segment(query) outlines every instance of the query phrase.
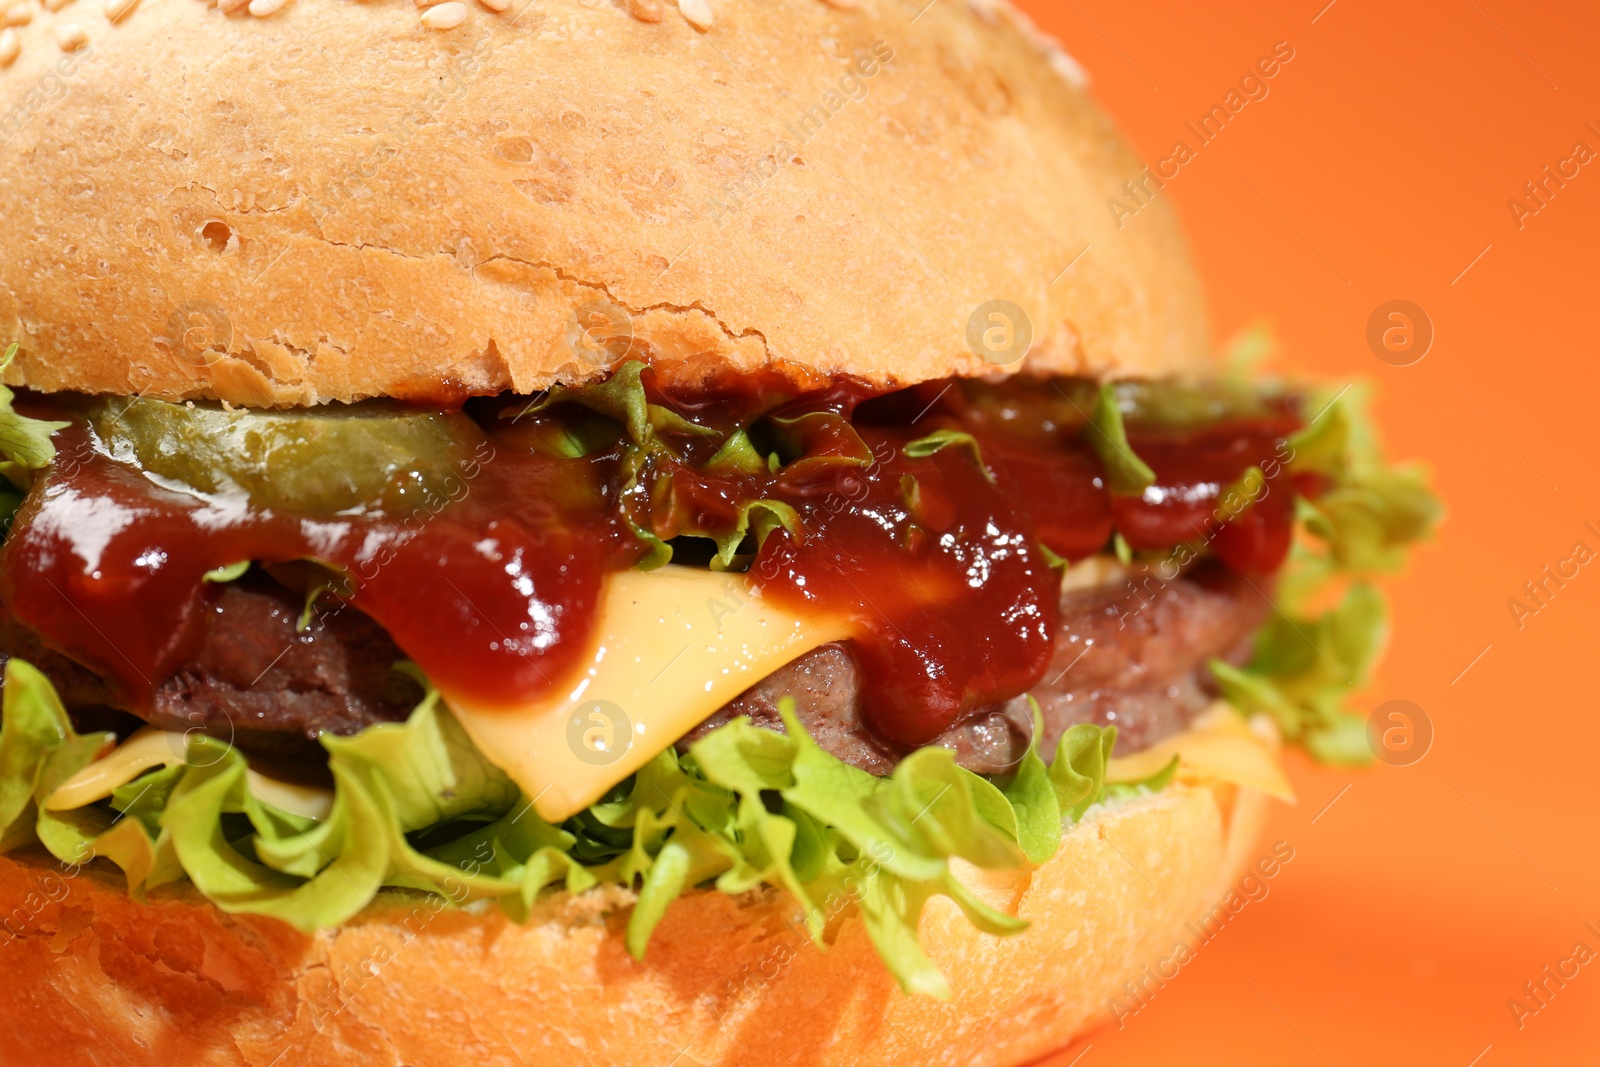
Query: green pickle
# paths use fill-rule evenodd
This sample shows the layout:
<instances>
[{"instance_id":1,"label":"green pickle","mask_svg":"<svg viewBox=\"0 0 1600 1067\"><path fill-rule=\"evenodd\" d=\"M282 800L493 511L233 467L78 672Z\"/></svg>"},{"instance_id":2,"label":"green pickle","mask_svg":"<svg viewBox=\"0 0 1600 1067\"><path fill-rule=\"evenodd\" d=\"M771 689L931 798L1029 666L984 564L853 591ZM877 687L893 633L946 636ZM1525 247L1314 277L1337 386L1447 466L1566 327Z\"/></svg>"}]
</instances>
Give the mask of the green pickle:
<instances>
[{"instance_id":1,"label":"green pickle","mask_svg":"<svg viewBox=\"0 0 1600 1067\"><path fill-rule=\"evenodd\" d=\"M1259 383L1218 378L1202 380L1130 381L1117 382L1115 389L1118 405L1126 424L1169 430L1198 429L1231 419L1258 419L1280 414L1279 402L1281 394Z\"/></svg>"},{"instance_id":2,"label":"green pickle","mask_svg":"<svg viewBox=\"0 0 1600 1067\"><path fill-rule=\"evenodd\" d=\"M1282 414L1286 403L1292 404L1297 398L1275 384L1216 378L1212 379L1170 379L1155 381L1119 381L1113 384L1117 407L1127 428L1156 431L1185 431L1203 428L1230 419L1258 419ZM998 424L1021 429L1042 426L1049 432L1074 432L1087 423L1097 404L1100 383L1084 379L1054 379L1018 389L1016 381L992 382L970 379L959 384L968 401Z\"/></svg>"},{"instance_id":3,"label":"green pickle","mask_svg":"<svg viewBox=\"0 0 1600 1067\"><path fill-rule=\"evenodd\" d=\"M244 493L257 507L329 514L361 509L402 512L459 493L463 477L485 435L475 422L463 413L410 412L384 402L284 411L229 409L213 404L177 404L145 398L116 399L98 403L90 413L90 423L109 456L203 493Z\"/></svg>"}]
</instances>

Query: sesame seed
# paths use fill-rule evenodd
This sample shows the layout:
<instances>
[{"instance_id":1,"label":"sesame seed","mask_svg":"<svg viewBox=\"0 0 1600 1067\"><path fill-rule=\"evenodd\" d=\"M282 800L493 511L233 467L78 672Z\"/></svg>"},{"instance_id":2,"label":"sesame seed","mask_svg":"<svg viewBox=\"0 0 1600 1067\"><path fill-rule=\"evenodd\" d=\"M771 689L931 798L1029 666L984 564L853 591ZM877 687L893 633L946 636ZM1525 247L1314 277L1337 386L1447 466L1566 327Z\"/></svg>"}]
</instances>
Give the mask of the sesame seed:
<instances>
[{"instance_id":1,"label":"sesame seed","mask_svg":"<svg viewBox=\"0 0 1600 1067\"><path fill-rule=\"evenodd\" d=\"M1046 54L1047 61L1053 70L1076 88L1085 88L1089 81L1086 71L1073 57L1058 46L1047 49Z\"/></svg>"},{"instance_id":2,"label":"sesame seed","mask_svg":"<svg viewBox=\"0 0 1600 1067\"><path fill-rule=\"evenodd\" d=\"M856 8L858 5L858 0L823 0L823 2L834 8L847 10Z\"/></svg>"},{"instance_id":3,"label":"sesame seed","mask_svg":"<svg viewBox=\"0 0 1600 1067\"><path fill-rule=\"evenodd\" d=\"M107 0L105 7L105 15L110 22L116 23L128 15L138 4L139 0Z\"/></svg>"},{"instance_id":4,"label":"sesame seed","mask_svg":"<svg viewBox=\"0 0 1600 1067\"><path fill-rule=\"evenodd\" d=\"M421 21L424 27L434 30L446 30L455 28L464 22L468 14L467 6L460 0L447 0L429 8L422 16Z\"/></svg>"},{"instance_id":5,"label":"sesame seed","mask_svg":"<svg viewBox=\"0 0 1600 1067\"><path fill-rule=\"evenodd\" d=\"M998 25L999 17L992 0L968 0L969 10L982 21L991 26Z\"/></svg>"},{"instance_id":6,"label":"sesame seed","mask_svg":"<svg viewBox=\"0 0 1600 1067\"><path fill-rule=\"evenodd\" d=\"M52 12L57 11L64 7L71 0L43 0L44 6L47 10Z\"/></svg>"},{"instance_id":7,"label":"sesame seed","mask_svg":"<svg viewBox=\"0 0 1600 1067\"><path fill-rule=\"evenodd\" d=\"M510 0L478 0L482 5L489 10L498 13L506 11L510 5Z\"/></svg>"},{"instance_id":8,"label":"sesame seed","mask_svg":"<svg viewBox=\"0 0 1600 1067\"><path fill-rule=\"evenodd\" d=\"M81 48L86 44L88 39L86 31L77 23L59 23L53 29L53 36L61 50L69 52L75 51Z\"/></svg>"},{"instance_id":9,"label":"sesame seed","mask_svg":"<svg viewBox=\"0 0 1600 1067\"><path fill-rule=\"evenodd\" d=\"M713 12L707 0L678 0L679 11L687 21L696 28L703 31L709 30L713 23Z\"/></svg>"},{"instance_id":10,"label":"sesame seed","mask_svg":"<svg viewBox=\"0 0 1600 1067\"><path fill-rule=\"evenodd\" d=\"M14 62L20 51L20 39L15 29L7 28L0 32L0 67L5 67Z\"/></svg>"},{"instance_id":11,"label":"sesame seed","mask_svg":"<svg viewBox=\"0 0 1600 1067\"><path fill-rule=\"evenodd\" d=\"M285 6L288 0L250 0L248 7L249 13L256 17L266 17L272 15Z\"/></svg>"},{"instance_id":12,"label":"sesame seed","mask_svg":"<svg viewBox=\"0 0 1600 1067\"><path fill-rule=\"evenodd\" d=\"M19 2L11 5L0 12L0 26L16 26L27 25L32 21L34 13L31 3L25 2Z\"/></svg>"},{"instance_id":13,"label":"sesame seed","mask_svg":"<svg viewBox=\"0 0 1600 1067\"><path fill-rule=\"evenodd\" d=\"M628 5L629 13L637 20L649 23L659 23L663 17L663 9L659 0L629 0Z\"/></svg>"}]
</instances>

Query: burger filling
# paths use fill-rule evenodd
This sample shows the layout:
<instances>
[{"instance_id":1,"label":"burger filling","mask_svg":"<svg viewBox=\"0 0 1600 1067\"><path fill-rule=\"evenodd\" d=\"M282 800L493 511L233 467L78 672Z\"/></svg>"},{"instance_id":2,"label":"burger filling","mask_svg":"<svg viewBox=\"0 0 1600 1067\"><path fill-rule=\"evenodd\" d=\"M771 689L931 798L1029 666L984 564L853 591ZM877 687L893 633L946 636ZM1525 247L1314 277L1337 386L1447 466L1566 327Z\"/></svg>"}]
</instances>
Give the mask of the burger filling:
<instances>
[{"instance_id":1,"label":"burger filling","mask_svg":"<svg viewBox=\"0 0 1600 1067\"><path fill-rule=\"evenodd\" d=\"M963 895L944 863L957 854L986 866L1049 854L1066 819L1107 794L1107 761L1175 740L1222 694L1328 758L1361 759L1365 736L1340 697L1366 673L1382 624L1381 602L1356 583L1320 617L1307 612L1330 577L1387 568L1432 523L1436 507L1416 474L1383 466L1353 400L1233 381L1098 384L1082 380L935 381L891 392L842 377L808 392L763 374L670 387L633 361L598 383L435 410L382 402L275 412L130 397L22 396L0 414L13 513L0 555L0 649L9 660L0 764L27 788L0 781L0 829L116 859L137 888L186 875L224 907L273 913L307 928L348 917L382 884L435 890L470 850L487 883L472 892L524 909L551 880L579 889L599 877L638 887L636 950L676 892L713 876L729 892L770 881L815 909L817 886L869 864L916 891ZM903 985L936 991L903 937L921 904L848 890ZM334 823L389 840L361 895L313 888L358 845ZM181 742L119 757L98 730L126 738L142 722ZM888 813L889 795L928 798L929 823ZM263 873L244 887L210 871L212 862ZM310 782L335 802L293 811ZM880 827L894 860L875 854L863 818ZM421 782L395 762L439 762ZM1177 759L1141 788L1159 787L1180 769ZM305 833L344 843L305 852ZM1006 926L970 900L974 922Z\"/></svg>"}]
</instances>

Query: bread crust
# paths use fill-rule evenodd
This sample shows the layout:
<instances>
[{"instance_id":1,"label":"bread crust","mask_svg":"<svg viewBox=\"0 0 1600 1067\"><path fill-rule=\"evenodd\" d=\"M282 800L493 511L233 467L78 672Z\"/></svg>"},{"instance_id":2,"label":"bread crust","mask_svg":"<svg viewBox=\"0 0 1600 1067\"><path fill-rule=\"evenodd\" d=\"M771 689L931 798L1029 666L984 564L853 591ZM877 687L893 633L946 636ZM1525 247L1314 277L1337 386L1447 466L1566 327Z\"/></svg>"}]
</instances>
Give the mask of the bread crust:
<instances>
[{"instance_id":1,"label":"bread crust","mask_svg":"<svg viewBox=\"0 0 1600 1067\"><path fill-rule=\"evenodd\" d=\"M17 31L22 50L0 82L0 340L22 346L4 380L33 387L288 406L385 394L433 401L596 378L628 345L676 379L768 367L804 386L844 372L882 384L1009 373L1153 376L1203 370L1211 359L1199 285L1166 198L1155 196L1119 229L1108 206L1141 165L1085 90L1057 71L1072 68L994 4L862 0L856 7L809 0L711 0L716 22L702 33L668 5L660 22L645 22L616 0L518 0L502 15L478 5L451 31L425 29L413 0L297 0L265 18L182 0L142 0L113 24L98 8L41 10ZM1034 335L1026 365L993 366L967 348L968 321L982 303L1006 299L1026 310ZM579 329L620 337L598 351Z\"/></svg>"},{"instance_id":2,"label":"bread crust","mask_svg":"<svg viewBox=\"0 0 1600 1067\"><path fill-rule=\"evenodd\" d=\"M1059 855L1038 869L1006 873L960 872L984 900L1032 922L1022 935L1000 939L975 931L945 897L930 901L921 926L921 940L954 989L950 1003L900 994L875 954L855 913L843 910L831 925L832 945L819 953L794 926L793 903L772 892L732 898L710 890L693 891L669 908L642 964L626 956L622 939L632 895L616 889L544 897L527 925L512 923L496 909L440 910L423 897L391 894L345 927L307 937L274 920L225 915L187 890L159 892L145 905L127 898L116 878L88 868L72 876L42 857L0 857L0 899L13 917L0 938L0 1012L10 1034L0 1051L4 1063L110 1064L345 1064L445 1067L462 1063L557 1063L581 1065L848 1065L866 1063L1009 1065L1030 1062L1107 1017L1108 1001L1125 980L1171 956L1185 922L1202 914L1249 862L1267 809L1264 795L1232 786L1173 786L1156 795L1098 809L1066 835Z\"/></svg>"}]
</instances>

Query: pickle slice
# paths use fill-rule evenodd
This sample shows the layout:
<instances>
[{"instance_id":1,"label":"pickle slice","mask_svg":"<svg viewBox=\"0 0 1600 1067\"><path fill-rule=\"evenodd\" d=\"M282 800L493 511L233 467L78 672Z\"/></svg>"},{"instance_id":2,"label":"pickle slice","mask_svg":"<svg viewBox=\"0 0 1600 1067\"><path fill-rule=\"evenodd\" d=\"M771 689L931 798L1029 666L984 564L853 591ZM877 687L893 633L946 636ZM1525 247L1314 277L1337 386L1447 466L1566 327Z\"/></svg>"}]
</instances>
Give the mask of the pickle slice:
<instances>
[{"instance_id":1,"label":"pickle slice","mask_svg":"<svg viewBox=\"0 0 1600 1067\"><path fill-rule=\"evenodd\" d=\"M137 397L100 401L91 412L90 422L105 451L113 458L205 494L244 494L259 507L315 513L335 513L356 509L407 510L459 494L463 471L484 439L483 431L464 413L411 412L383 403L282 411L231 409L209 404L177 404Z\"/></svg>"},{"instance_id":2,"label":"pickle slice","mask_svg":"<svg viewBox=\"0 0 1600 1067\"><path fill-rule=\"evenodd\" d=\"M1115 383L1116 400L1126 423L1137 426L1173 430L1200 429L1226 420L1270 418L1284 413L1284 395L1262 384L1224 378L1196 380L1126 381Z\"/></svg>"},{"instance_id":3,"label":"pickle slice","mask_svg":"<svg viewBox=\"0 0 1600 1067\"><path fill-rule=\"evenodd\" d=\"M1114 383L1115 399L1123 422L1129 429L1179 431L1202 429L1227 420L1274 418L1293 411L1298 398L1275 384L1221 379L1167 379L1152 381L1127 380ZM1088 421L1098 402L1099 382L1079 378L1030 383L1019 389L1016 382L963 381L959 384L968 401L998 423L1025 432L1025 428L1046 425L1052 432L1073 432Z\"/></svg>"}]
</instances>

